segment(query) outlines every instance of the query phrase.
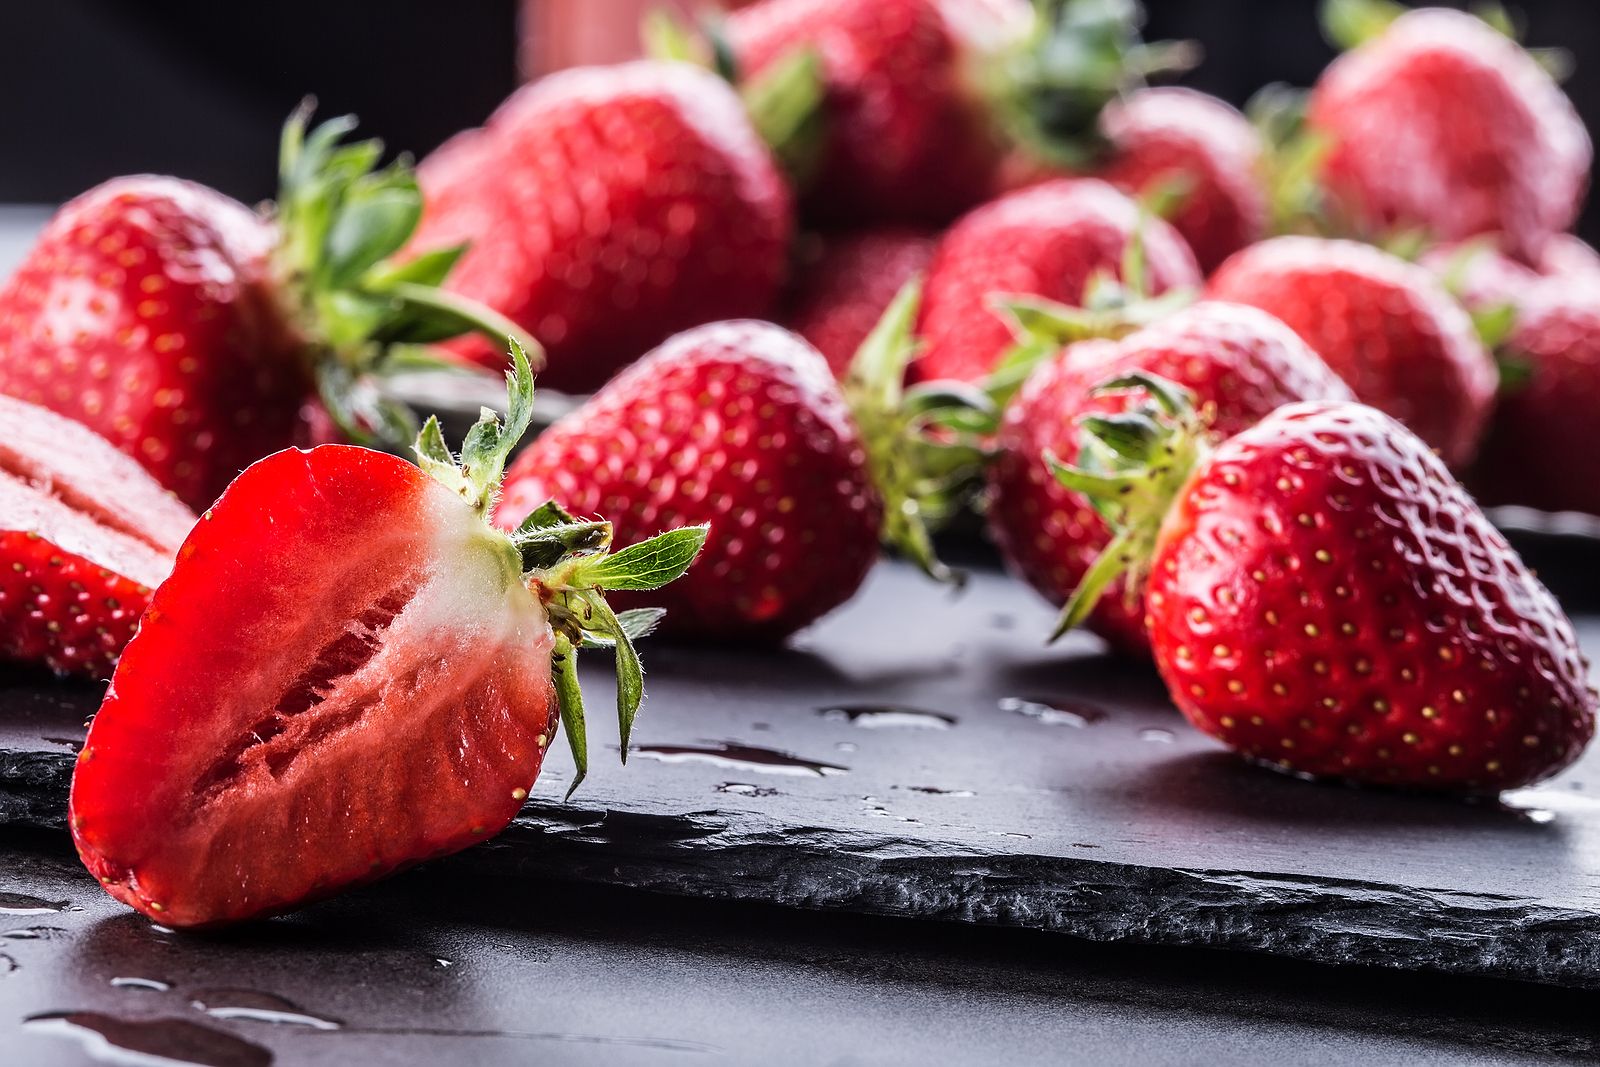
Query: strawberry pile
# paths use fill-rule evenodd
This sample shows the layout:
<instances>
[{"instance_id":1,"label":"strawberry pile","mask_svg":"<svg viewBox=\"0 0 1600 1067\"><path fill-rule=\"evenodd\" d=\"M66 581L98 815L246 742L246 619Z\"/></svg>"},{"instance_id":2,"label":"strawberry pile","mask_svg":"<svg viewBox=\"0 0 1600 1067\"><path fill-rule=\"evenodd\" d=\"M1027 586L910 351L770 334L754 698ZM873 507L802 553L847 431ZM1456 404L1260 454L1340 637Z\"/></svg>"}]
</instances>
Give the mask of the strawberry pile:
<instances>
[{"instance_id":1,"label":"strawberry pile","mask_svg":"<svg viewBox=\"0 0 1600 1067\"><path fill-rule=\"evenodd\" d=\"M62 207L0 297L0 657L111 681L75 773L68 820L81 857L112 895L169 926L206 926L277 913L494 835L517 813L559 729L585 776L588 739L574 662L583 647L614 656L622 756L643 696L638 637L739 644L758 657L851 599L885 549L959 587L935 550L940 527L971 509L1012 573L1062 609L1056 635L1086 624L1120 654L1151 661L1186 719L1247 759L1309 778L1487 794L1557 774L1590 742L1599 699L1570 621L1477 502L1600 513L1600 457L1588 426L1600 404L1600 255L1572 234L1592 163L1588 136L1540 53L1522 48L1505 16L1328 0L1323 23L1344 52L1309 91L1267 90L1245 112L1191 89L1147 84L1197 61L1188 44L1143 41L1136 4L1092 0L756 0L719 23L647 22L648 59L558 73L528 86L416 166L298 111L285 128L277 200L257 210L173 177L116 178ZM390 374L411 367L508 376L504 416L486 410L457 451L391 393ZM575 403L513 456L532 423L534 371Z\"/></svg>"}]
</instances>

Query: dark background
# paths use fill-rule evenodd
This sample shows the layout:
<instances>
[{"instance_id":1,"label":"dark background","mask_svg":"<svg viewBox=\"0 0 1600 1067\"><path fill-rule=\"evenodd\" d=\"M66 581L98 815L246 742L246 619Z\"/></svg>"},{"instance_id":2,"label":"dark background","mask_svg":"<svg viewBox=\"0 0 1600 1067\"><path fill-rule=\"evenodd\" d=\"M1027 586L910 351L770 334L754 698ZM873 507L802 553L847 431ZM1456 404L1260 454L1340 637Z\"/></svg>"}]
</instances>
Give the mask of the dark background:
<instances>
[{"instance_id":1,"label":"dark background","mask_svg":"<svg viewBox=\"0 0 1600 1067\"><path fill-rule=\"evenodd\" d=\"M115 174L143 171L169 172L203 181L250 201L272 192L277 126L302 94L317 94L326 114L357 112L368 132L420 155L457 129L478 123L518 81L519 14L517 0L277 0L271 3L218 0L13 0L0 8L0 37L9 47L0 71L0 201L57 202ZM1314 0L1147 0L1150 38L1183 37L1203 43L1207 61L1185 81L1239 104L1267 81L1308 85L1333 54L1317 30ZM1520 5L1529 45L1568 47L1578 59L1578 72L1567 85L1591 129L1600 124L1600 5L1586 0L1530 0ZM1600 241L1600 220L1591 209L1582 228L1590 242ZM590 0L587 11L603 12L609 0Z\"/></svg>"}]
</instances>

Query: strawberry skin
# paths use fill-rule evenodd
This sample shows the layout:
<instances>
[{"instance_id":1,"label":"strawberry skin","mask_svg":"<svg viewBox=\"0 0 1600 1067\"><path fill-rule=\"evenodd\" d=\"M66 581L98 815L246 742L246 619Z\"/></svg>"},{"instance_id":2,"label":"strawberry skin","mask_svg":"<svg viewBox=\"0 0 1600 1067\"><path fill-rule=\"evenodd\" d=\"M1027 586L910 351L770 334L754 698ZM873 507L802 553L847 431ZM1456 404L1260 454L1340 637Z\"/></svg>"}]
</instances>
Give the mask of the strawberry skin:
<instances>
[{"instance_id":1,"label":"strawberry skin","mask_svg":"<svg viewBox=\"0 0 1600 1067\"><path fill-rule=\"evenodd\" d=\"M883 507L868 474L865 450L836 380L819 354L795 335L766 323L734 321L706 326L675 336L538 437L513 463L496 517L511 528L537 503L553 497L578 515L606 514L622 539L650 535L668 526L709 522L711 531L704 554L690 578L656 594L654 602L667 609L665 625L674 632L745 641L781 639L850 598L877 557Z\"/></svg>"},{"instance_id":2,"label":"strawberry skin","mask_svg":"<svg viewBox=\"0 0 1600 1067\"><path fill-rule=\"evenodd\" d=\"M1593 414L1600 410L1600 286L1581 278L1575 281L1547 281L1521 300L1515 326L1502 351L1517 373L1502 391L1496 415L1469 483L1485 504L1517 504L1552 512L1571 511L1600 515L1600 457L1593 444Z\"/></svg>"},{"instance_id":3,"label":"strawberry skin","mask_svg":"<svg viewBox=\"0 0 1600 1067\"><path fill-rule=\"evenodd\" d=\"M1202 282L1192 254L1175 229L1159 219L1142 218L1138 204L1111 186L1096 179L1059 179L1005 195L966 214L942 237L928 270L918 331L926 346L911 370L919 380L952 379L975 381L985 376L1014 341L1010 327L990 303L997 296L1030 295L1073 306L1081 305L1089 282L1098 273L1120 279L1125 253L1142 220L1146 283L1151 295Z\"/></svg>"},{"instance_id":4,"label":"strawberry skin","mask_svg":"<svg viewBox=\"0 0 1600 1067\"><path fill-rule=\"evenodd\" d=\"M1031 22L1028 3L1016 0L764 0L731 15L726 30L742 77L756 76L800 47L813 47L820 58L825 86L822 121L824 142L807 198L809 214L832 222L942 224L988 195L1004 144L980 94L973 69L985 53L1027 32Z\"/></svg>"},{"instance_id":5,"label":"strawberry skin","mask_svg":"<svg viewBox=\"0 0 1600 1067\"><path fill-rule=\"evenodd\" d=\"M996 444L997 457L988 472L988 525L1009 566L1052 603L1063 604L1111 538L1105 522L1086 498L1061 484L1050 474L1046 453L1070 464L1079 461L1078 418L1086 414L1122 412L1134 401L1137 392L1093 393L1100 383L1132 371L1146 371L1185 386L1213 410L1211 429L1222 438L1241 431L1282 405L1302 400L1351 398L1348 388L1295 333L1257 308L1202 301L1118 342L1096 340L1077 343L1036 369L1007 408ZM1120 581L1098 603L1089 624L1123 652L1148 654L1142 599L1129 600Z\"/></svg>"},{"instance_id":6,"label":"strawberry skin","mask_svg":"<svg viewBox=\"0 0 1600 1067\"><path fill-rule=\"evenodd\" d=\"M293 440L301 426L301 404L313 393L310 372L268 288L267 259L275 238L271 227L241 204L198 185L166 177L116 178L72 201L50 221L22 265L0 291L0 391L52 409L81 421L131 456L192 507L205 507L242 467Z\"/></svg>"},{"instance_id":7,"label":"strawberry skin","mask_svg":"<svg viewBox=\"0 0 1600 1067\"><path fill-rule=\"evenodd\" d=\"M1282 237L1259 243L1235 255L1212 276L1208 288L1209 297L1257 306L1289 324L1349 384L1359 399L1399 419L1440 452L1451 467L1464 467L1474 456L1492 406L1498 377L1493 363L1477 336L1470 318L1428 271L1373 247L1353 242L1303 237Z\"/></svg>"},{"instance_id":8,"label":"strawberry skin","mask_svg":"<svg viewBox=\"0 0 1600 1067\"><path fill-rule=\"evenodd\" d=\"M1546 239L1575 221L1587 183L1592 151L1589 138L1572 104L1540 66L1514 42L1476 18L1456 11L1434 8L1405 13L1377 38L1335 60L1320 77L1310 97L1307 126L1329 143L1320 174L1337 218L1365 237L1399 229L1421 228L1435 240L1455 240L1481 233L1504 233L1512 256L1531 262Z\"/></svg>"},{"instance_id":9,"label":"strawberry skin","mask_svg":"<svg viewBox=\"0 0 1600 1067\"><path fill-rule=\"evenodd\" d=\"M1262 178L1263 144L1259 133L1239 111L1214 97L1184 88L1140 89L1108 107L1101 120L1101 130L1112 146L1108 160L1094 173L1134 196L1154 192L1166 183L1178 183L1178 206L1168 219L1189 245L1202 271L1209 273L1235 252L1261 239L1266 232L1268 209L1266 189Z\"/></svg>"},{"instance_id":10,"label":"strawberry skin","mask_svg":"<svg viewBox=\"0 0 1600 1067\"><path fill-rule=\"evenodd\" d=\"M484 126L446 145L418 167L427 207L411 247L425 249L471 243L446 287L482 302L526 328L547 351L540 384L575 392L591 390L671 333L718 318L767 314L783 280L792 228L790 193L732 90L716 76L687 64L642 61L615 67L578 69L544 79L512 96ZM503 366L504 352L481 338L456 341L453 351L491 367Z\"/></svg>"},{"instance_id":11,"label":"strawberry skin","mask_svg":"<svg viewBox=\"0 0 1600 1067\"><path fill-rule=\"evenodd\" d=\"M936 240L934 235L916 230L886 228L855 233L823 236L816 256L802 267L785 303L784 324L812 344L822 354L836 375L843 378L855 353L904 284L925 269L931 259Z\"/></svg>"},{"instance_id":12,"label":"strawberry skin","mask_svg":"<svg viewBox=\"0 0 1600 1067\"><path fill-rule=\"evenodd\" d=\"M134 631L151 591L170 571L176 550L195 520L195 515L165 492L139 465L86 428L40 407L0 396L0 418L7 430L0 442L0 658L45 664L56 672L105 676Z\"/></svg>"},{"instance_id":13,"label":"strawberry skin","mask_svg":"<svg viewBox=\"0 0 1600 1067\"><path fill-rule=\"evenodd\" d=\"M1551 775L1575 760L1593 733L1596 698L1569 619L1422 440L1377 410L1350 403L1306 403L1286 407L1220 445L1195 471L1161 526L1147 590L1148 626L1158 667L1180 709L1195 725L1247 756L1297 772L1413 787L1491 791L1524 785Z\"/></svg>"}]
</instances>

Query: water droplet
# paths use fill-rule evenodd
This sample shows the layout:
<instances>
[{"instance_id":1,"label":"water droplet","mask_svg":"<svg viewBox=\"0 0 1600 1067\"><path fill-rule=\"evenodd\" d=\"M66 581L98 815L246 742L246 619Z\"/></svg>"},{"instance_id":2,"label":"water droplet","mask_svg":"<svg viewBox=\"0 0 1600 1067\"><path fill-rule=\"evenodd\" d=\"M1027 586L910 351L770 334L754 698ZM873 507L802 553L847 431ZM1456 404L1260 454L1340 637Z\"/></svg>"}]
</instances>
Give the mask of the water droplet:
<instances>
[{"instance_id":1,"label":"water droplet","mask_svg":"<svg viewBox=\"0 0 1600 1067\"><path fill-rule=\"evenodd\" d=\"M56 940L68 936L68 931L60 927L46 926L33 926L0 932L0 938L15 940Z\"/></svg>"},{"instance_id":2,"label":"water droplet","mask_svg":"<svg viewBox=\"0 0 1600 1067\"><path fill-rule=\"evenodd\" d=\"M858 750L858 746L855 742L847 741L840 741L835 744L835 747L838 751L850 753Z\"/></svg>"},{"instance_id":3,"label":"water droplet","mask_svg":"<svg viewBox=\"0 0 1600 1067\"><path fill-rule=\"evenodd\" d=\"M904 788L908 791L931 795L946 796L956 798L969 798L977 796L974 791L967 789L950 789L928 786L908 786ZM902 788L896 786L892 788Z\"/></svg>"},{"instance_id":4,"label":"water droplet","mask_svg":"<svg viewBox=\"0 0 1600 1067\"><path fill-rule=\"evenodd\" d=\"M149 978L129 976L127 977L111 977L109 984L114 987L135 989L160 992L169 990L173 987L170 982Z\"/></svg>"},{"instance_id":5,"label":"water droplet","mask_svg":"<svg viewBox=\"0 0 1600 1067\"><path fill-rule=\"evenodd\" d=\"M1541 825L1551 823L1555 818L1555 813L1547 809L1526 809L1521 812L1523 818L1532 823Z\"/></svg>"},{"instance_id":6,"label":"water droplet","mask_svg":"<svg viewBox=\"0 0 1600 1067\"><path fill-rule=\"evenodd\" d=\"M998 700L999 710L1025 715L1047 725L1084 728L1105 718L1107 713L1097 706L1072 701L1015 697L1008 697Z\"/></svg>"},{"instance_id":7,"label":"water droplet","mask_svg":"<svg viewBox=\"0 0 1600 1067\"><path fill-rule=\"evenodd\" d=\"M445 958L435 958L434 963L441 968L449 968L455 966L455 961Z\"/></svg>"},{"instance_id":8,"label":"water droplet","mask_svg":"<svg viewBox=\"0 0 1600 1067\"><path fill-rule=\"evenodd\" d=\"M174 929L157 923L151 922L149 925L151 930L159 934L165 935L175 933Z\"/></svg>"},{"instance_id":9,"label":"water droplet","mask_svg":"<svg viewBox=\"0 0 1600 1067\"><path fill-rule=\"evenodd\" d=\"M26 916L78 911L82 909L65 900L54 901L19 893L0 891L0 915L11 916Z\"/></svg>"},{"instance_id":10,"label":"water droplet","mask_svg":"<svg viewBox=\"0 0 1600 1067\"><path fill-rule=\"evenodd\" d=\"M916 823L920 821L911 817L901 816L894 813L885 806L875 796L865 796L861 798L866 807L868 814L874 817L887 818L906 823Z\"/></svg>"},{"instance_id":11,"label":"water droplet","mask_svg":"<svg viewBox=\"0 0 1600 1067\"><path fill-rule=\"evenodd\" d=\"M1031 839L1031 835L1019 832L999 831L990 831L991 835L1026 840Z\"/></svg>"},{"instance_id":12,"label":"water droplet","mask_svg":"<svg viewBox=\"0 0 1600 1067\"><path fill-rule=\"evenodd\" d=\"M735 782L719 783L715 788L717 792L750 797L767 797L779 795L779 791L770 787L759 786L751 783Z\"/></svg>"},{"instance_id":13,"label":"water droplet","mask_svg":"<svg viewBox=\"0 0 1600 1067\"><path fill-rule=\"evenodd\" d=\"M1176 740L1175 734L1169 729L1154 727L1140 729L1139 736L1141 740L1158 743L1172 743Z\"/></svg>"},{"instance_id":14,"label":"water droplet","mask_svg":"<svg viewBox=\"0 0 1600 1067\"><path fill-rule=\"evenodd\" d=\"M49 744L58 745L67 748L75 754L80 753L83 747L83 739L46 736L40 739Z\"/></svg>"},{"instance_id":15,"label":"water droplet","mask_svg":"<svg viewBox=\"0 0 1600 1067\"><path fill-rule=\"evenodd\" d=\"M343 1022L304 1010L290 1000L271 993L242 989L213 989L195 992L191 1001L192 1007L216 1018L302 1026L323 1030L336 1030L343 1026Z\"/></svg>"},{"instance_id":16,"label":"water droplet","mask_svg":"<svg viewBox=\"0 0 1600 1067\"><path fill-rule=\"evenodd\" d=\"M707 746L655 745L638 746L633 750L636 756L668 763L701 762L730 770L753 771L759 773L796 776L825 776L848 773L845 767L801 758L792 754L764 748L731 743L721 743Z\"/></svg>"},{"instance_id":17,"label":"water droplet","mask_svg":"<svg viewBox=\"0 0 1600 1067\"><path fill-rule=\"evenodd\" d=\"M203 1067L268 1067L274 1059L271 1050L223 1031L182 1019L128 1020L94 1011L40 1014L25 1019L23 1025L29 1029L76 1039L91 1057L108 1062L128 1064L182 1064Z\"/></svg>"},{"instance_id":18,"label":"water droplet","mask_svg":"<svg viewBox=\"0 0 1600 1067\"><path fill-rule=\"evenodd\" d=\"M865 729L899 728L944 730L953 727L958 721L954 716L911 707L888 705L884 706L831 706L818 709L818 714L827 719L847 721L853 725Z\"/></svg>"}]
</instances>

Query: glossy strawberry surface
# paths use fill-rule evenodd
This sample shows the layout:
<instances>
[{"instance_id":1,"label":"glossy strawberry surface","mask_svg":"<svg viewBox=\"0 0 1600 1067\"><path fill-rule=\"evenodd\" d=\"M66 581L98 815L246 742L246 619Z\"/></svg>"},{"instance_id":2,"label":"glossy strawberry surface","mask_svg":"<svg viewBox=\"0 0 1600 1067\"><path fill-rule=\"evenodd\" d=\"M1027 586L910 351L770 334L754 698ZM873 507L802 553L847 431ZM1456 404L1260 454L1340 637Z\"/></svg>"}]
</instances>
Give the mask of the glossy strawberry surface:
<instances>
[{"instance_id":1,"label":"glossy strawberry surface","mask_svg":"<svg viewBox=\"0 0 1600 1067\"><path fill-rule=\"evenodd\" d=\"M138 464L86 428L40 407L0 396L0 550L0 658L44 664L57 671L106 676L135 629L151 591L170 571L176 550L195 521L195 515L166 492Z\"/></svg>"},{"instance_id":2,"label":"glossy strawberry surface","mask_svg":"<svg viewBox=\"0 0 1600 1067\"><path fill-rule=\"evenodd\" d=\"M1569 619L1423 441L1372 407L1346 403L1307 403L1286 407L1218 446L1192 477L1162 526L1147 592L1148 618L1157 664L1178 706L1195 725L1250 757L1297 772L1416 787L1491 791L1536 782L1573 762L1593 734L1596 698Z\"/></svg>"},{"instance_id":3,"label":"glossy strawberry surface","mask_svg":"<svg viewBox=\"0 0 1600 1067\"><path fill-rule=\"evenodd\" d=\"M542 606L520 583L516 553L455 495L403 459L337 445L275 454L242 474L184 542L173 575L158 589L87 737L74 777L69 818L81 855L111 894L169 926L205 925L268 914L493 835L511 819L537 774L556 722L550 671L551 632Z\"/></svg>"},{"instance_id":4,"label":"glossy strawberry surface","mask_svg":"<svg viewBox=\"0 0 1600 1067\"><path fill-rule=\"evenodd\" d=\"M1375 39L1335 60L1319 79L1310 97L1307 124L1328 143L1321 175L1335 217L1365 236L1418 228L1437 240L1454 240L1481 233L1504 233L1510 254L1530 262L1549 235L1568 228L1576 217L1587 185L1592 152L1590 140L1571 102L1538 64L1514 42L1471 15L1438 7L1406 13Z\"/></svg>"},{"instance_id":5,"label":"glossy strawberry surface","mask_svg":"<svg viewBox=\"0 0 1600 1067\"><path fill-rule=\"evenodd\" d=\"M537 438L512 464L496 517L511 528L535 505L552 497L579 515L605 514L622 542L678 525L711 524L704 552L690 576L652 595L651 602L667 609L664 626L675 632L740 640L771 640L785 636L842 603L854 593L877 556L882 504L868 477L864 447L835 380L821 356L797 336L764 322L729 322L705 326L674 337Z\"/></svg>"},{"instance_id":6,"label":"glossy strawberry surface","mask_svg":"<svg viewBox=\"0 0 1600 1067\"><path fill-rule=\"evenodd\" d=\"M168 178L116 178L70 202L49 222L17 272L0 289L0 392L51 408L84 423L142 464L156 479L196 509L206 507L238 471L262 455L289 445L302 430L301 408L314 394L309 368L269 290L267 258L275 237L272 227L242 205L199 185Z\"/></svg>"},{"instance_id":7,"label":"glossy strawberry surface","mask_svg":"<svg viewBox=\"0 0 1600 1067\"><path fill-rule=\"evenodd\" d=\"M925 269L932 256L936 237L923 231L892 228L818 237L814 252L803 261L786 302L783 322L821 352L837 376L843 377L855 353L904 284Z\"/></svg>"},{"instance_id":8,"label":"glossy strawberry surface","mask_svg":"<svg viewBox=\"0 0 1600 1067\"><path fill-rule=\"evenodd\" d=\"M1130 238L1141 226L1147 286L1153 295L1175 287L1197 286L1202 280L1192 254L1178 233L1162 220L1143 217L1135 202L1106 183L1092 179L1060 179L1010 193L967 214L942 237L928 271L917 331L926 345L912 369L916 378L977 380L987 374L1015 339L1009 326L993 306L993 298L1011 295L1037 296L1068 305L1081 304L1089 281L1099 272L1119 280Z\"/></svg>"},{"instance_id":9,"label":"glossy strawberry surface","mask_svg":"<svg viewBox=\"0 0 1600 1067\"><path fill-rule=\"evenodd\" d=\"M1212 430L1223 438L1244 429L1282 405L1302 400L1350 398L1348 387L1291 330L1267 314L1246 306L1201 302L1118 342L1092 341L1075 344L1035 370L1008 407L997 443L997 456L989 471L988 526L1010 566L1051 602L1063 604L1111 538L1105 522L1086 498L1061 484L1050 474L1046 453L1068 464L1079 461L1079 417L1127 410L1142 390L1093 395L1100 384L1133 371L1147 371L1191 389L1200 405L1209 406ZM1099 600L1090 624L1121 650L1134 653L1148 652L1142 598L1119 581Z\"/></svg>"},{"instance_id":10,"label":"glossy strawberry surface","mask_svg":"<svg viewBox=\"0 0 1600 1067\"><path fill-rule=\"evenodd\" d=\"M577 69L546 78L512 96L481 129L461 135L418 167L427 207L411 247L420 250L471 242L446 287L487 304L529 330L549 357L539 384L569 391L589 391L672 333L713 319L767 314L783 280L792 228L790 193L735 95L722 80L689 64L642 61L615 67ZM463 338L451 347L461 355L496 368L504 365L504 350L480 338Z\"/></svg>"},{"instance_id":11,"label":"glossy strawberry surface","mask_svg":"<svg viewBox=\"0 0 1600 1067\"><path fill-rule=\"evenodd\" d=\"M1140 89L1108 107L1101 120L1101 131L1111 144L1109 158L1094 173L1133 195L1152 194L1166 187L1177 197L1177 207L1167 218L1190 246L1202 271L1209 273L1233 253L1265 236L1268 218L1267 194L1262 172L1264 148L1258 132L1240 112L1214 97L1185 88Z\"/></svg>"},{"instance_id":12,"label":"glossy strawberry surface","mask_svg":"<svg viewBox=\"0 0 1600 1067\"><path fill-rule=\"evenodd\" d=\"M1442 454L1451 467L1464 467L1474 455L1492 408L1497 381L1495 366L1476 334L1471 319L1428 271L1373 247L1352 242L1285 236L1257 244L1232 257L1209 281L1208 296L1263 308L1295 329L1352 388L1358 398L1398 418Z\"/></svg>"},{"instance_id":13,"label":"glossy strawberry surface","mask_svg":"<svg viewBox=\"0 0 1600 1067\"><path fill-rule=\"evenodd\" d=\"M761 0L731 15L726 28L743 78L757 76L800 47L814 48L821 61L825 85L820 148L807 200L808 213L834 222L943 224L989 194L1004 143L981 98L976 65L985 51L1026 31L1031 21L1027 2L1012 0Z\"/></svg>"}]
</instances>

